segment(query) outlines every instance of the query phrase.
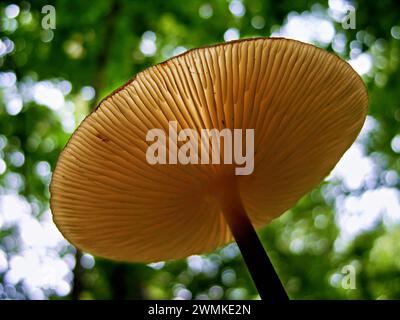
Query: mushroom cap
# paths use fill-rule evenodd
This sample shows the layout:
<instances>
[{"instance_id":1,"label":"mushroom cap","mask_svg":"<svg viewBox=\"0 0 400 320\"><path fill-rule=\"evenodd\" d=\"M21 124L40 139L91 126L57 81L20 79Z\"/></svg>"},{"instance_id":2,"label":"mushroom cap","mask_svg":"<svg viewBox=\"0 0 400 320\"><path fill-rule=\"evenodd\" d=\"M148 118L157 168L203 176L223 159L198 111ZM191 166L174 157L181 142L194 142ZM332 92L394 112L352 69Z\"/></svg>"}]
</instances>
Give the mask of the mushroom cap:
<instances>
[{"instance_id":1,"label":"mushroom cap","mask_svg":"<svg viewBox=\"0 0 400 320\"><path fill-rule=\"evenodd\" d=\"M257 38L230 42L192 50L143 71L102 101L99 105L79 126L60 155L51 182L51 207L54 221L66 239L79 248L96 255L117 260L149 262L181 258L194 254L209 252L233 239L215 196L217 182L233 175L244 206L254 227L259 228L292 207L301 197L320 183L355 140L365 120L368 103L367 91L362 80L349 64L335 55L309 44L282 38ZM168 132L169 121L178 121L178 129L254 129L254 173L235 177L233 165L173 164L149 164L146 160L146 150L151 143L145 140L149 129L160 128Z\"/></svg>"}]
</instances>

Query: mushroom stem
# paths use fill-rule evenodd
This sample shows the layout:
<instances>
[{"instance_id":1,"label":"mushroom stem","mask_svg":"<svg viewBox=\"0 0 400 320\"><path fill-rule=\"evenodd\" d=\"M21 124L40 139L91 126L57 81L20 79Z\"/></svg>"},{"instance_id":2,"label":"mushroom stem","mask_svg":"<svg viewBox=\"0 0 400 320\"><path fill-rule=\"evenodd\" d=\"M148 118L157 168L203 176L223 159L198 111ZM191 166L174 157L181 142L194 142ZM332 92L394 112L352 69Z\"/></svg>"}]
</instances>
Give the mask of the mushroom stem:
<instances>
[{"instance_id":1,"label":"mushroom stem","mask_svg":"<svg viewBox=\"0 0 400 320\"><path fill-rule=\"evenodd\" d=\"M262 245L242 203L235 181L231 181L217 193L222 209L224 216L239 247L245 262L257 289L260 295L261 299L273 301L285 301L289 300L288 296L267 254Z\"/></svg>"}]
</instances>

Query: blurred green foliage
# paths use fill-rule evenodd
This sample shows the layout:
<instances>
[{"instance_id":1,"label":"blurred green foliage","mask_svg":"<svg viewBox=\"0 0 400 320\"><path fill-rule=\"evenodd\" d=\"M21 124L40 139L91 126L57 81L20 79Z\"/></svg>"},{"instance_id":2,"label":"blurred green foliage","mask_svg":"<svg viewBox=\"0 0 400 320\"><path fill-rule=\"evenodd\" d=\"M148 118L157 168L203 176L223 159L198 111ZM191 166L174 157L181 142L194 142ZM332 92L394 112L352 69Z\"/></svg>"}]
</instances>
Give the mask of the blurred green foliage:
<instances>
[{"instance_id":1,"label":"blurred green foliage","mask_svg":"<svg viewBox=\"0 0 400 320\"><path fill-rule=\"evenodd\" d=\"M365 228L343 246L338 245L341 232L336 201L384 187L399 189L400 157L400 79L399 75L400 43L400 3L394 0L349 3L356 8L356 30L346 29L328 13L329 5L326 1L217 0L87 1L35 1L2 1L0 5L0 68L0 298L126 299L136 298L155 299L188 298L206 299L257 299L257 293L235 243L207 255L190 257L185 260L150 265L117 263L100 259L91 262L91 256L79 253L65 242L47 249L46 254L62 261L68 261L69 270L64 276L68 290L56 290L51 284L37 287L22 278L15 280L10 274L16 258L31 245L22 241L19 221L3 218L14 214L12 207L1 206L5 195L15 194L30 206L29 214L40 223L46 222L49 214L49 182L57 157L73 130L98 101L140 71L187 49L224 41L224 34L230 27L242 37L269 36L289 21L290 16L306 12L330 21L337 35L328 43L313 42L347 59L361 53L368 53L372 62L370 70L363 75L370 95L370 116L375 126L361 142L367 156L374 165L374 174L356 188L350 188L339 178L325 181L290 210L260 231L261 238L291 298L300 299L400 299L400 228L396 220L387 222L383 213L370 228ZM56 30L46 30L41 27L44 5L53 5L56 10ZM344 275L343 268L350 264L356 269L356 289L346 289L341 285ZM339 51L334 42L340 38L345 42ZM12 4L18 5L18 14L14 16ZM51 98L45 100L50 88L53 92Z\"/></svg>"}]
</instances>

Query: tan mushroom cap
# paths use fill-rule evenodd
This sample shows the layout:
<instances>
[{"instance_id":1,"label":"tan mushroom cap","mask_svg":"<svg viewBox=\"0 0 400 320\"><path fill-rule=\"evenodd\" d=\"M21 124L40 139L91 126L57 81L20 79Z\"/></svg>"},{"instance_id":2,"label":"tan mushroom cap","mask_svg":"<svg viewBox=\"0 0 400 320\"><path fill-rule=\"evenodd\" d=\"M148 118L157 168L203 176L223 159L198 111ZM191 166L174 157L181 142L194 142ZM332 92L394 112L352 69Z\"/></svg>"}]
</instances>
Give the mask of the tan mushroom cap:
<instances>
[{"instance_id":1,"label":"tan mushroom cap","mask_svg":"<svg viewBox=\"0 0 400 320\"><path fill-rule=\"evenodd\" d=\"M366 89L361 79L347 63L336 56L311 45L292 40L277 38L258 38L227 43L190 51L145 70L101 102L97 109L86 118L75 132L60 156L51 182L51 207L56 225L70 242L85 251L100 256L118 260L149 262L181 258L189 255L209 252L233 239L215 197L213 186L235 172L230 165L149 165L146 160L146 150L150 143L145 138L149 129L158 128L168 131L168 121L177 120L180 128L254 129L255 137L254 173L247 176L235 176L243 203L254 226L259 228L291 207L304 195L321 182L357 137L366 117L368 101Z\"/></svg>"}]
</instances>

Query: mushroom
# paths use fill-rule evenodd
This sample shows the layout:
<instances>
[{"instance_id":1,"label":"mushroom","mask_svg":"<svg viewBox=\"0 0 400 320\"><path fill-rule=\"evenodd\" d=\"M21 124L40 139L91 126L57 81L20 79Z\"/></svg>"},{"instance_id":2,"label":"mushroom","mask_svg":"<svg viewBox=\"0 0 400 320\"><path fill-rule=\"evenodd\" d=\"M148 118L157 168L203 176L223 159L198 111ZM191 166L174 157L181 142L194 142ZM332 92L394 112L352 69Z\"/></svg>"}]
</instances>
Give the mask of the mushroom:
<instances>
[{"instance_id":1,"label":"mushroom","mask_svg":"<svg viewBox=\"0 0 400 320\"><path fill-rule=\"evenodd\" d=\"M293 206L300 198L319 184L329 173L360 132L367 113L368 99L366 89L361 79L347 63L335 55L314 46L293 40L280 38L255 38L230 42L192 50L143 71L103 100L99 105L79 126L60 155L51 182L51 207L54 221L66 239L79 248L95 255L117 260L147 263L182 258L192 255L210 252L235 239L239 247L261 297L273 300L288 299L285 291L255 231ZM154 141L149 141L149 131L156 128L176 137L177 133L168 129L175 120L177 131L211 129L254 129L254 171L247 175L236 175L237 163L181 163L177 160L165 164L149 162L145 155ZM174 159L172 151L182 147L185 141L174 139L164 149L160 149L155 156L165 152Z\"/></svg>"}]
</instances>

